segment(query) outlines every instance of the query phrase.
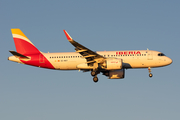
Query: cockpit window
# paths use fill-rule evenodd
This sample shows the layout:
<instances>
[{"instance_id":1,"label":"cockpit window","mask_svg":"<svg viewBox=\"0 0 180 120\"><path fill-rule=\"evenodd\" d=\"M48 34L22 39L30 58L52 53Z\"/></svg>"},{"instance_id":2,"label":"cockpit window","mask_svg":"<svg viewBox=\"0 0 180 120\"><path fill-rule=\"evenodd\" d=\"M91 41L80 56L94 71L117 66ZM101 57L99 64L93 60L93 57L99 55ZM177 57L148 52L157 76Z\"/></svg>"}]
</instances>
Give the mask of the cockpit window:
<instances>
[{"instance_id":1,"label":"cockpit window","mask_svg":"<svg viewBox=\"0 0 180 120\"><path fill-rule=\"evenodd\" d=\"M165 54L161 53L159 53L158 56L165 56Z\"/></svg>"}]
</instances>

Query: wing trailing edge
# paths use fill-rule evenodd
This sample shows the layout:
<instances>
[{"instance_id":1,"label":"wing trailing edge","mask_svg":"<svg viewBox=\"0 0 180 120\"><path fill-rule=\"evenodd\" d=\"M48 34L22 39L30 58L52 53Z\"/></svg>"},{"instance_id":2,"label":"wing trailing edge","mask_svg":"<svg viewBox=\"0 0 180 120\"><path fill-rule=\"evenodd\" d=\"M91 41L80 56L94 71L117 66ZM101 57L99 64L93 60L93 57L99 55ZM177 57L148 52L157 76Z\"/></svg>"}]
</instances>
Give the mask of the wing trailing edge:
<instances>
[{"instance_id":1,"label":"wing trailing edge","mask_svg":"<svg viewBox=\"0 0 180 120\"><path fill-rule=\"evenodd\" d=\"M75 48L76 52L80 54L85 58L86 58L88 64L89 63L93 63L97 61L101 61L105 59L107 59L101 55L99 55L99 54L95 52L80 44L74 40L72 38L67 32L66 30L63 30L68 40Z\"/></svg>"}]
</instances>

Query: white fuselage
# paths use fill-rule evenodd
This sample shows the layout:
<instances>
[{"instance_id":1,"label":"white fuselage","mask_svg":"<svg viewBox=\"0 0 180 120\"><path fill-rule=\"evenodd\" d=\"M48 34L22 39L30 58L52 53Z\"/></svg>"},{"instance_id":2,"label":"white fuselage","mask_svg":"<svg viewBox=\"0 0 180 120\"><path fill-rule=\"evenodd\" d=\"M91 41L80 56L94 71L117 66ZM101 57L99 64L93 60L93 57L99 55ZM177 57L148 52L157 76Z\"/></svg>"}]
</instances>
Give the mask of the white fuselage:
<instances>
[{"instance_id":1,"label":"white fuselage","mask_svg":"<svg viewBox=\"0 0 180 120\"><path fill-rule=\"evenodd\" d=\"M157 51L145 50L136 50L134 51L104 51L96 52L99 54L107 58L113 58L122 59L123 61L123 68L142 68L155 67L159 67L168 65L172 63L172 61L169 57L163 56L158 56L158 53L161 53ZM77 65L87 62L85 58L82 57L79 53L73 52L64 52L62 53L43 53L43 54L54 67L55 69L64 70L78 70ZM137 53L138 52L140 53Z\"/></svg>"}]
</instances>

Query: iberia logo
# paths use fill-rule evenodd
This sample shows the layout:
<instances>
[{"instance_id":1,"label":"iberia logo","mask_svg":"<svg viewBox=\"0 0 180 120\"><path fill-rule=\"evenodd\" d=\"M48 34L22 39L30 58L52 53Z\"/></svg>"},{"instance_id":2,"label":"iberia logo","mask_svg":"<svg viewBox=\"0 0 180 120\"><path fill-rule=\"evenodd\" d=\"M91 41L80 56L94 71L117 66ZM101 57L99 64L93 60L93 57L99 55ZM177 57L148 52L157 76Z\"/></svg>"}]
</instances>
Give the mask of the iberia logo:
<instances>
[{"instance_id":1,"label":"iberia logo","mask_svg":"<svg viewBox=\"0 0 180 120\"><path fill-rule=\"evenodd\" d=\"M141 54L141 52L139 51L119 51L121 52L116 52L116 55L122 55L135 54Z\"/></svg>"}]
</instances>

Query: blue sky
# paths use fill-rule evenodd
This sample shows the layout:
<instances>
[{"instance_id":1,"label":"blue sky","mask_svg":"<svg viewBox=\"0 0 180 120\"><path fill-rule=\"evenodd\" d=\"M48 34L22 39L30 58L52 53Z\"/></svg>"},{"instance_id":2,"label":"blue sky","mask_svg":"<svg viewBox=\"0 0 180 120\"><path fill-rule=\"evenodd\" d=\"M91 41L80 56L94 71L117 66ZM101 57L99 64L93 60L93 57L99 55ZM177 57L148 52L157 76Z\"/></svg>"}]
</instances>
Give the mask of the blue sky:
<instances>
[{"instance_id":1,"label":"blue sky","mask_svg":"<svg viewBox=\"0 0 180 120\"><path fill-rule=\"evenodd\" d=\"M176 120L180 120L180 92L179 69L180 65L179 58L180 18L180 0L153 0L149 1L145 0L93 0L89 1L79 0L68 0L64 1L58 0L49 0L41 1L33 0L29 1L19 0L0 0L0 48L1 52L0 73L0 119L5 120L48 120L52 119L75 120L107 120L111 119L116 120L169 120L171 119ZM112 50L140 50L147 49L161 51L169 57L173 59L173 64L165 67L152 69L153 78L148 78L148 69L130 69L126 70L125 80L110 80L103 76L98 74L99 82L95 85L89 72L85 73L74 71L58 71L38 68L11 62L6 59L11 55L8 50L15 50L15 48L10 29L13 28L20 28L35 45L40 50L44 52L70 52L74 51L74 47L68 42L63 32L63 29L67 30L74 40L95 51Z\"/></svg>"}]
</instances>

